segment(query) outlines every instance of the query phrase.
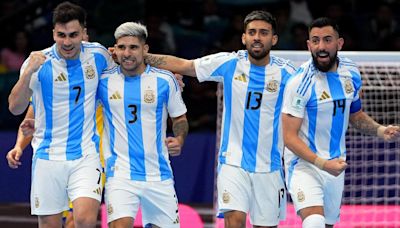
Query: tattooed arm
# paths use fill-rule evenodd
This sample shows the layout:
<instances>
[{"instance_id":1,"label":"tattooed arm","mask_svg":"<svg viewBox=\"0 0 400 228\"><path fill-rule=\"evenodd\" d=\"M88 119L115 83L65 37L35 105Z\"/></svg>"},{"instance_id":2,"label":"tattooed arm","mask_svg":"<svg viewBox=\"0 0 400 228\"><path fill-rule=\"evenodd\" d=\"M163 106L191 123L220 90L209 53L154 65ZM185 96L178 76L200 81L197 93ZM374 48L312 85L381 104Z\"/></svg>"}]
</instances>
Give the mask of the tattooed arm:
<instances>
[{"instance_id":1,"label":"tattooed arm","mask_svg":"<svg viewBox=\"0 0 400 228\"><path fill-rule=\"evenodd\" d=\"M363 111L359 111L359 112L351 114L350 117L350 122L356 129L365 134L371 135L375 135L385 140L386 141L392 141L399 137L400 135L400 131L398 126L391 126L393 125L384 126L379 124Z\"/></svg>"},{"instance_id":2,"label":"tattooed arm","mask_svg":"<svg viewBox=\"0 0 400 228\"><path fill-rule=\"evenodd\" d=\"M169 153L171 156L175 156L180 155L182 146L183 146L186 137L188 133L189 125L188 127L188 122L185 114L181 116L175 118L171 118L172 120L172 127L174 135L174 137L167 137L165 142L168 148Z\"/></svg>"},{"instance_id":3,"label":"tattooed arm","mask_svg":"<svg viewBox=\"0 0 400 228\"><path fill-rule=\"evenodd\" d=\"M171 71L172 72L194 77L196 77L196 74L193 60L184 59L169 55L164 55L154 54L148 53L145 57L145 62L150 65L159 68Z\"/></svg>"}]
</instances>

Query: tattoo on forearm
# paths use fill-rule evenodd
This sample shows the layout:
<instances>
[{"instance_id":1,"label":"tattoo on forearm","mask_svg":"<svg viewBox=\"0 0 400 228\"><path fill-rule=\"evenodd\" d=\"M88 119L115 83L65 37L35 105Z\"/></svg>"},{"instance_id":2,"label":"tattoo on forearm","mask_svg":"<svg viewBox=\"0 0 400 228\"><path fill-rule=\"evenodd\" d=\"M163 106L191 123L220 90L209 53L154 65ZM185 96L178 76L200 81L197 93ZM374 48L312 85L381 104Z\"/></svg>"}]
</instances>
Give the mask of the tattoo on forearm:
<instances>
[{"instance_id":1,"label":"tattoo on forearm","mask_svg":"<svg viewBox=\"0 0 400 228\"><path fill-rule=\"evenodd\" d=\"M173 125L172 129L175 137L180 136L182 136L183 139L185 139L188 133L189 126L187 120L180 120L182 121L175 122Z\"/></svg>"},{"instance_id":2,"label":"tattoo on forearm","mask_svg":"<svg viewBox=\"0 0 400 228\"><path fill-rule=\"evenodd\" d=\"M380 125L367 115L363 115L356 119L353 119L351 123L356 129L365 134L370 135L376 135L377 133L377 129Z\"/></svg>"},{"instance_id":3,"label":"tattoo on forearm","mask_svg":"<svg viewBox=\"0 0 400 228\"><path fill-rule=\"evenodd\" d=\"M156 56L149 54L148 53L145 57L145 63L150 65L154 67L158 67L162 65L166 65L165 56Z\"/></svg>"}]
</instances>

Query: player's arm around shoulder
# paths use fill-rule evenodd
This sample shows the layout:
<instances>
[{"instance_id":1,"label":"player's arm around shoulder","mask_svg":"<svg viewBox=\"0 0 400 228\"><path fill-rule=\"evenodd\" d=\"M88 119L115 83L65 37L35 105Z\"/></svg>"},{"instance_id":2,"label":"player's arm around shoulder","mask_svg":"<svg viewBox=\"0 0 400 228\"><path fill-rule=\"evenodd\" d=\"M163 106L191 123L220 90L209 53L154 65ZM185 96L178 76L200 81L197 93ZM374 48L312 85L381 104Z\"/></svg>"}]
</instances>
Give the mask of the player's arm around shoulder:
<instances>
[{"instance_id":1,"label":"player's arm around shoulder","mask_svg":"<svg viewBox=\"0 0 400 228\"><path fill-rule=\"evenodd\" d=\"M21 74L19 79L13 88L8 98L10 112L15 115L19 115L23 113L29 104L29 100L32 95L32 91L29 86L30 86L31 79L33 74L38 71L38 70L42 65L45 62L46 58L43 52L39 51L34 51L36 52L31 52L30 56L25 61L21 69Z\"/></svg>"},{"instance_id":2,"label":"player's arm around shoulder","mask_svg":"<svg viewBox=\"0 0 400 228\"><path fill-rule=\"evenodd\" d=\"M196 77L196 74L194 64L194 60L190 60L169 55L163 55L149 53L145 55L145 62L150 65L159 68L167 70L176 73L189 76Z\"/></svg>"},{"instance_id":3,"label":"player's arm around shoulder","mask_svg":"<svg viewBox=\"0 0 400 228\"><path fill-rule=\"evenodd\" d=\"M167 137L165 141L166 144L170 155L172 156L176 156L180 155L183 144L188 133L189 127L187 119L185 114L182 115L177 117L171 117L172 123L172 128L174 135L174 137Z\"/></svg>"},{"instance_id":4,"label":"player's arm around shoulder","mask_svg":"<svg viewBox=\"0 0 400 228\"><path fill-rule=\"evenodd\" d=\"M367 114L363 111L361 110L359 111L351 114L350 117L350 121L351 125L357 129L359 131L365 134L371 135L375 135L384 140L388 142L394 141L399 139L400 137L400 130L399 126L390 125L386 126L381 125L378 123Z\"/></svg>"}]
</instances>

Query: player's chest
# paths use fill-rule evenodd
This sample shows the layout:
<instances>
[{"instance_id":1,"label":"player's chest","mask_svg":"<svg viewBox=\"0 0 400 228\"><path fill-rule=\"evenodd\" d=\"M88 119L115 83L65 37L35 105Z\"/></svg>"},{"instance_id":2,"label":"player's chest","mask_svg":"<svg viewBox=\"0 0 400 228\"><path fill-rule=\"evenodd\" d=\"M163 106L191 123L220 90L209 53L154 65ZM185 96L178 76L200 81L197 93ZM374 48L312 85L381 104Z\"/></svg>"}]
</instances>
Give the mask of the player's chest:
<instances>
[{"instance_id":1,"label":"player's chest","mask_svg":"<svg viewBox=\"0 0 400 228\"><path fill-rule=\"evenodd\" d=\"M103 99L107 100L111 108L116 109L120 108L123 106L133 106L143 108L153 109L157 107L161 103L165 103L167 100L168 88L165 88L158 83L157 84L157 80L152 80L151 78L143 79L138 78L134 80L125 80L122 78L114 79L110 78L108 81L107 86L101 86L100 95Z\"/></svg>"}]
</instances>

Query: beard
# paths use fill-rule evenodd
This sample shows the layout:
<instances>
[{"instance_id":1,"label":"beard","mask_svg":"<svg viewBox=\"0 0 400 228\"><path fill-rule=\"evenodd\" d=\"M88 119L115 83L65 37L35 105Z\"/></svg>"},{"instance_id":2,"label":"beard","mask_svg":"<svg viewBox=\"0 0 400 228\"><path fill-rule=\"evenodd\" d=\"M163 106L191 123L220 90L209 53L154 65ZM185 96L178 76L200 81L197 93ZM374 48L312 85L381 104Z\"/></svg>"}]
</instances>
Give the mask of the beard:
<instances>
[{"instance_id":1,"label":"beard","mask_svg":"<svg viewBox=\"0 0 400 228\"><path fill-rule=\"evenodd\" d=\"M256 52L252 51L252 47L248 47L247 50L249 54L253 59L258 60L265 58L269 53L270 52L266 49L265 48L260 51L261 52Z\"/></svg>"},{"instance_id":2,"label":"beard","mask_svg":"<svg viewBox=\"0 0 400 228\"><path fill-rule=\"evenodd\" d=\"M337 52L332 56L329 55L329 53L321 51L314 54L315 53L312 53L312 57L314 66L320 71L323 72L327 72L332 69L332 67L336 64L337 56ZM327 63L320 64L318 61L318 56L323 53L324 54L328 54L329 58L329 62Z\"/></svg>"}]
</instances>

